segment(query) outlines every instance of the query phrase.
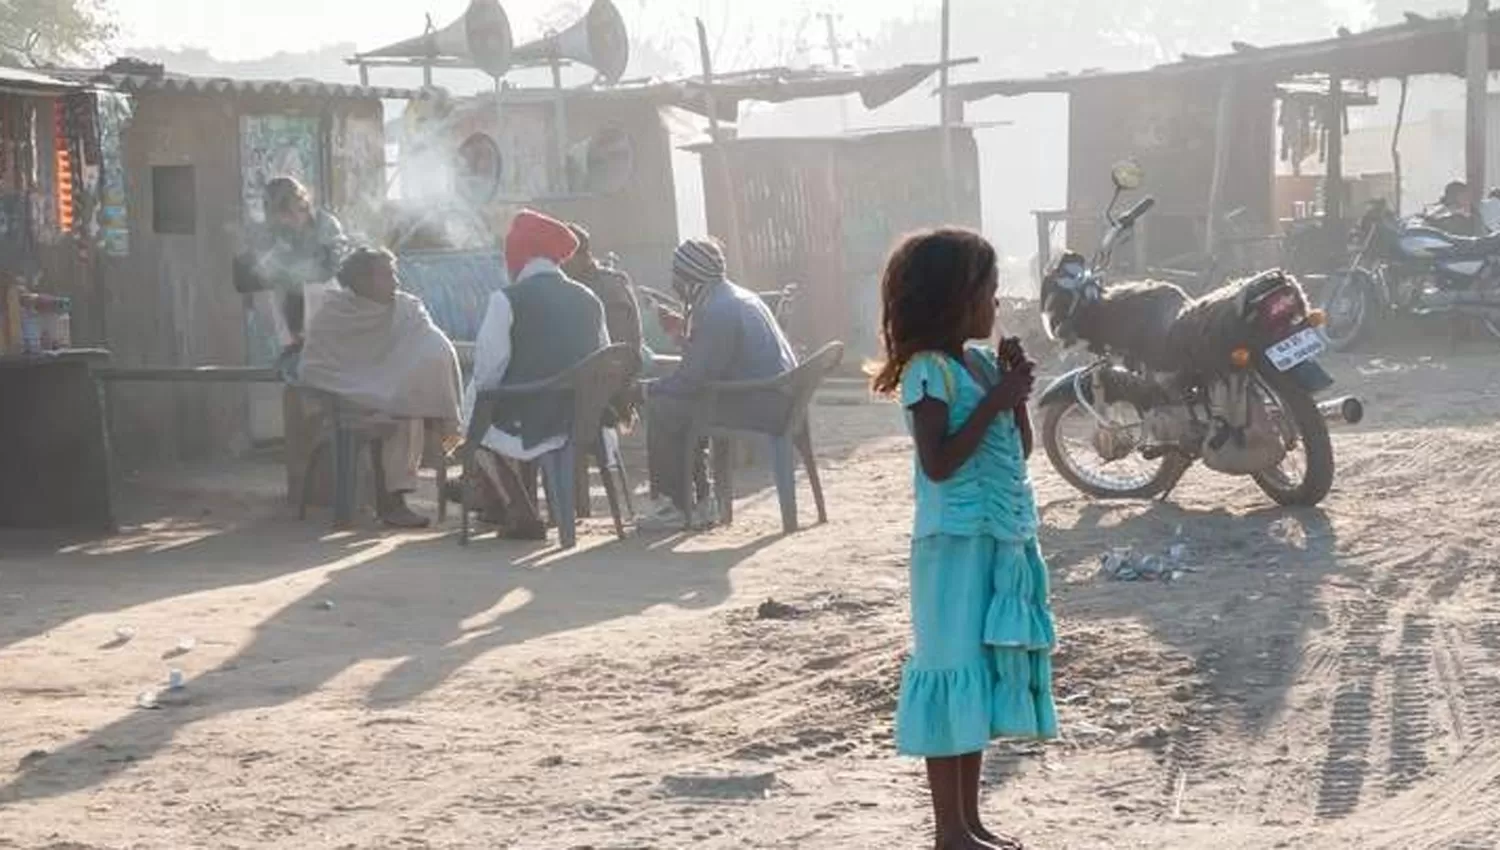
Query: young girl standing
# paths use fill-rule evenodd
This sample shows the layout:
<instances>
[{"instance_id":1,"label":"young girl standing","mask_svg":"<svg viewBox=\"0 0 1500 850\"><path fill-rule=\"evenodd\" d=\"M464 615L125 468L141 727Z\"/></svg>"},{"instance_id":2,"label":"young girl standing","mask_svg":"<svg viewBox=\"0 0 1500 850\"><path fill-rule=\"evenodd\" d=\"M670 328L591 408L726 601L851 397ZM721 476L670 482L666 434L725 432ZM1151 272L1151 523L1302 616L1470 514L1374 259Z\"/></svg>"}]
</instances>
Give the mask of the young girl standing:
<instances>
[{"instance_id":1,"label":"young girl standing","mask_svg":"<svg viewBox=\"0 0 1500 850\"><path fill-rule=\"evenodd\" d=\"M994 351L970 341L990 339L996 326L997 253L981 236L963 230L941 230L910 237L890 258L882 283L885 360L873 383L876 392L899 395L915 445L915 516L911 560L912 654L902 677L895 736L901 754L926 758L939 850L1014 850L1022 844L986 830L979 817L979 789L984 749L995 738L1048 739L1056 736L1056 717L1051 692L1051 650L1056 637L1048 604L1048 575L1037 544L1037 512L1027 469L1033 437L1026 405L1034 382L1033 367L1016 339L1007 339Z\"/></svg>"}]
</instances>

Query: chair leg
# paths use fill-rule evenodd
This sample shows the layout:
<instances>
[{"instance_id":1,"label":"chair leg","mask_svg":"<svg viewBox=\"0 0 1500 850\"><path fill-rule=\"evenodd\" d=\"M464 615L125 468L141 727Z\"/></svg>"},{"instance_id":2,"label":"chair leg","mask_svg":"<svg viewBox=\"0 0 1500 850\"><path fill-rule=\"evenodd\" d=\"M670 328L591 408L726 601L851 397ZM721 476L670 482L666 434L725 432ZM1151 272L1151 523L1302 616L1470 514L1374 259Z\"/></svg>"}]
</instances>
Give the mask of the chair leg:
<instances>
[{"instance_id":1,"label":"chair leg","mask_svg":"<svg viewBox=\"0 0 1500 850\"><path fill-rule=\"evenodd\" d=\"M345 530L352 526L356 486L354 480L357 473L356 453L358 448L353 434L346 428L336 427L334 431L334 514L333 525L336 530Z\"/></svg>"},{"instance_id":2,"label":"chair leg","mask_svg":"<svg viewBox=\"0 0 1500 850\"><path fill-rule=\"evenodd\" d=\"M619 491L623 498L624 506L628 516L633 519L638 515L634 506L629 474L619 447L618 431L615 431L616 437L612 444L614 448L609 457L611 470L618 476ZM609 450L611 445L610 441L606 440L606 450Z\"/></svg>"},{"instance_id":3,"label":"chair leg","mask_svg":"<svg viewBox=\"0 0 1500 850\"><path fill-rule=\"evenodd\" d=\"M315 480L315 473L320 469L320 465L330 446L328 439L320 439L311 451L304 471L299 499L299 508L298 513L299 521L306 520Z\"/></svg>"},{"instance_id":4,"label":"chair leg","mask_svg":"<svg viewBox=\"0 0 1500 850\"><path fill-rule=\"evenodd\" d=\"M448 500L446 494L449 473L446 457L440 457L437 462L436 477L436 484L438 492L438 520L440 524L446 523L448 516Z\"/></svg>"},{"instance_id":5,"label":"chair leg","mask_svg":"<svg viewBox=\"0 0 1500 850\"><path fill-rule=\"evenodd\" d=\"M588 464L588 453L584 452L578 456L578 462L574 477L574 485L577 516L582 519L592 519L592 505Z\"/></svg>"},{"instance_id":6,"label":"chair leg","mask_svg":"<svg viewBox=\"0 0 1500 850\"><path fill-rule=\"evenodd\" d=\"M698 444L700 439L696 433L690 432L684 444L680 491L683 504L679 505L683 513L683 531L692 532L692 519L698 500L696 473L698 457Z\"/></svg>"},{"instance_id":7,"label":"chair leg","mask_svg":"<svg viewBox=\"0 0 1500 850\"><path fill-rule=\"evenodd\" d=\"M781 511L784 533L791 534L799 530L795 478L795 460L793 443L789 437L772 438L773 468Z\"/></svg>"},{"instance_id":8,"label":"chair leg","mask_svg":"<svg viewBox=\"0 0 1500 850\"><path fill-rule=\"evenodd\" d=\"M732 526L734 521L734 475L736 463L742 442L726 437L712 440L713 487L719 511L719 523L725 527Z\"/></svg>"},{"instance_id":9,"label":"chair leg","mask_svg":"<svg viewBox=\"0 0 1500 850\"><path fill-rule=\"evenodd\" d=\"M543 473L548 494L549 507L559 532L560 547L566 551L576 547L576 496L574 492L574 475L576 468L576 450L570 440L563 448L549 454L542 459Z\"/></svg>"},{"instance_id":10,"label":"chair leg","mask_svg":"<svg viewBox=\"0 0 1500 850\"><path fill-rule=\"evenodd\" d=\"M375 493L377 511L381 511L388 493L388 489L383 464L383 453L384 441L377 438L368 440L367 444L372 470L372 480ZM353 493L358 493L357 484L358 480L357 472L351 479ZM359 450L357 443L354 456L357 460Z\"/></svg>"},{"instance_id":11,"label":"chair leg","mask_svg":"<svg viewBox=\"0 0 1500 850\"><path fill-rule=\"evenodd\" d=\"M474 453L466 446L463 450L463 468L461 482L461 500L459 506L461 516L460 545L464 547L469 546L471 531L471 513L473 508L470 502L470 491L478 489L474 484L476 480L477 464L474 459Z\"/></svg>"},{"instance_id":12,"label":"chair leg","mask_svg":"<svg viewBox=\"0 0 1500 850\"><path fill-rule=\"evenodd\" d=\"M604 489L614 522L618 538L622 540L626 538L626 532L623 515L621 511L620 499L617 493L615 481L611 468L611 462L608 444L601 433L595 452Z\"/></svg>"},{"instance_id":13,"label":"chair leg","mask_svg":"<svg viewBox=\"0 0 1500 850\"><path fill-rule=\"evenodd\" d=\"M799 431L796 441L796 447L800 455L809 480L815 502L819 524L826 524L828 520L825 498L813 446L809 427L804 427Z\"/></svg>"},{"instance_id":14,"label":"chair leg","mask_svg":"<svg viewBox=\"0 0 1500 850\"><path fill-rule=\"evenodd\" d=\"M538 461L529 461L521 464L520 473L520 485L529 496L531 504L538 507L537 516L541 516L540 507L542 503L540 496L539 481L540 465ZM548 512L548 521L553 521L553 515L549 505Z\"/></svg>"}]
</instances>

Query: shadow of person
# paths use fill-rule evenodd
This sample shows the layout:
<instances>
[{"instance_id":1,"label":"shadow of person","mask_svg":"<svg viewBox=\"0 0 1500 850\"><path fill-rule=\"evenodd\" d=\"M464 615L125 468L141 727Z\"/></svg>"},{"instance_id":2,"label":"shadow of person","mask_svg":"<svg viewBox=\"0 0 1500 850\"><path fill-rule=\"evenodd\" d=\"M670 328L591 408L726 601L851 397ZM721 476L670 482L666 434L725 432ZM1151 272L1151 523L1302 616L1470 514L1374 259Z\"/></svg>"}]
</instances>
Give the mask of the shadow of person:
<instances>
[{"instance_id":1,"label":"shadow of person","mask_svg":"<svg viewBox=\"0 0 1500 850\"><path fill-rule=\"evenodd\" d=\"M0 534L5 553L4 587L9 593L0 597L0 650L46 633L73 619L109 611L122 611L163 600L235 586L254 584L308 568L326 555L331 544L326 529L300 522L277 520L236 524L213 523L162 517L105 537L72 538L51 534ZM276 539L276 556L267 558L263 541ZM363 538L349 538L348 545L363 545Z\"/></svg>"},{"instance_id":2,"label":"shadow of person","mask_svg":"<svg viewBox=\"0 0 1500 850\"><path fill-rule=\"evenodd\" d=\"M664 604L689 609L708 609L723 603L729 595L728 575L733 568L783 538L775 534L739 546L683 552L684 537L654 542L635 538L592 551L543 559L527 569L514 598L499 600L493 609L468 622L463 630L446 643L427 642L384 676L367 697L367 707L378 710L400 707L438 687L477 658L496 649L637 614Z\"/></svg>"},{"instance_id":3,"label":"shadow of person","mask_svg":"<svg viewBox=\"0 0 1500 850\"><path fill-rule=\"evenodd\" d=\"M252 643L219 667L187 682L180 702L159 711L135 711L46 757L21 766L19 777L0 790L0 803L63 795L95 786L164 751L183 728L224 714L285 705L315 692L363 662L402 660L367 696L370 707L402 705L437 687L480 654L504 646L635 615L663 603L708 608L728 599L730 569L780 537L769 537L744 546L682 554L638 539L560 554L549 546L495 542L460 548L446 537L382 540L332 559L303 564L302 571L323 571L323 582L256 627ZM520 595L527 600L522 606L508 603ZM262 556L277 557L274 544Z\"/></svg>"}]
</instances>

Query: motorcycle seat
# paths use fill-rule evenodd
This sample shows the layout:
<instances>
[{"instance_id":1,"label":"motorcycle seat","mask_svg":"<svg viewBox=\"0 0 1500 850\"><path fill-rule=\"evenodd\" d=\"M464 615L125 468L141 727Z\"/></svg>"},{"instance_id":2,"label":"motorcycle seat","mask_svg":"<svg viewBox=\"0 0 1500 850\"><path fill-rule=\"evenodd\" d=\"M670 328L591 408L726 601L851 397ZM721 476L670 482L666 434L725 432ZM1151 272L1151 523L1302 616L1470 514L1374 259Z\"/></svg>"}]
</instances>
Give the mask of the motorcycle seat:
<instances>
[{"instance_id":1,"label":"motorcycle seat","mask_svg":"<svg viewBox=\"0 0 1500 850\"><path fill-rule=\"evenodd\" d=\"M1433 252L1442 259L1482 259L1500 255L1500 233L1477 237L1465 237L1449 235L1452 246Z\"/></svg>"}]
</instances>

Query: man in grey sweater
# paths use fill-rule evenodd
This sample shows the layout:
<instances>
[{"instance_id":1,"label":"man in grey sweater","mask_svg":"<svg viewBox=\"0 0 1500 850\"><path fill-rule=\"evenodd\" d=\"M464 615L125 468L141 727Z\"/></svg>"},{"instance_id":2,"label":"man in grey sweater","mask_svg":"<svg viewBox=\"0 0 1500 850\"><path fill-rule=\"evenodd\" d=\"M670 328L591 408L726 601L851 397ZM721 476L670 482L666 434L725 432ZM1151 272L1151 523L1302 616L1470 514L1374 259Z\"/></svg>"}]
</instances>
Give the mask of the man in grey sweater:
<instances>
[{"instance_id":1,"label":"man in grey sweater","mask_svg":"<svg viewBox=\"0 0 1500 850\"><path fill-rule=\"evenodd\" d=\"M676 250L673 262L673 288L688 310L688 339L679 369L649 387L647 402L648 452L653 491L662 496L641 524L646 530L681 528L689 515L694 526L707 525L717 513L710 500L693 498L706 490L706 447L692 446L693 472L697 493L685 491L684 444L698 398L707 383L771 378L796 368L795 354L770 309L753 293L727 280L725 255L716 241L688 240ZM715 421L753 430L771 428L783 417L785 400L771 392L764 397L736 399L713 413Z\"/></svg>"}]
</instances>

